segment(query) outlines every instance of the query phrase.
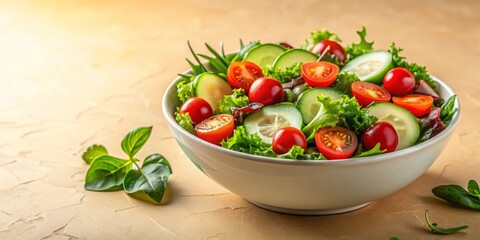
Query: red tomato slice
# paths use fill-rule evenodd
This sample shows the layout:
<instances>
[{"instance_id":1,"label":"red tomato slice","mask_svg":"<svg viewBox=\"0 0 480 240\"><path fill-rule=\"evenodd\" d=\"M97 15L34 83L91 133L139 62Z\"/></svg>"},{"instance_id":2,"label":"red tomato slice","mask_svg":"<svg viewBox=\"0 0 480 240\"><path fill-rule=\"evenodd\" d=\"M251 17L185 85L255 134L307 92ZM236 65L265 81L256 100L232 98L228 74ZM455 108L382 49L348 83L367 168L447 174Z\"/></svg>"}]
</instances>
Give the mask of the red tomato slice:
<instances>
[{"instance_id":1,"label":"red tomato slice","mask_svg":"<svg viewBox=\"0 0 480 240\"><path fill-rule=\"evenodd\" d=\"M351 157L354 153L357 147L358 143L357 137L354 132L344 127L338 126L334 127L325 127L318 130L315 136L315 142L319 152L323 154L327 159L345 159Z\"/></svg>"},{"instance_id":2,"label":"red tomato slice","mask_svg":"<svg viewBox=\"0 0 480 240\"><path fill-rule=\"evenodd\" d=\"M228 114L218 114L206 119L200 123L195 126L195 130L197 134L197 136L204 140L217 145L220 145L221 141L222 141L228 138L233 134L234 126L234 119L232 115Z\"/></svg>"},{"instance_id":3,"label":"red tomato slice","mask_svg":"<svg viewBox=\"0 0 480 240\"><path fill-rule=\"evenodd\" d=\"M352 93L355 97L362 107L366 107L373 102L389 102L391 98L389 92L385 89L375 84L367 82L354 82L351 86Z\"/></svg>"},{"instance_id":4,"label":"red tomato slice","mask_svg":"<svg viewBox=\"0 0 480 240\"><path fill-rule=\"evenodd\" d=\"M322 61L318 62L304 63L301 68L302 72L302 77L308 85L315 87L327 87L331 85L335 80L339 72L339 67L333 63Z\"/></svg>"},{"instance_id":5,"label":"red tomato slice","mask_svg":"<svg viewBox=\"0 0 480 240\"><path fill-rule=\"evenodd\" d=\"M229 67L227 71L227 78L230 85L235 88L243 88L248 94L251 84L256 80L264 76L262 70L259 66L252 62L246 61L240 62L232 62Z\"/></svg>"},{"instance_id":6,"label":"red tomato slice","mask_svg":"<svg viewBox=\"0 0 480 240\"><path fill-rule=\"evenodd\" d=\"M433 97L428 95L416 94L411 94L401 97L393 97L392 99L394 104L395 104L404 108L405 108L410 111L414 115L417 117L422 117L428 114L430 111L432 107L433 103Z\"/></svg>"}]
</instances>

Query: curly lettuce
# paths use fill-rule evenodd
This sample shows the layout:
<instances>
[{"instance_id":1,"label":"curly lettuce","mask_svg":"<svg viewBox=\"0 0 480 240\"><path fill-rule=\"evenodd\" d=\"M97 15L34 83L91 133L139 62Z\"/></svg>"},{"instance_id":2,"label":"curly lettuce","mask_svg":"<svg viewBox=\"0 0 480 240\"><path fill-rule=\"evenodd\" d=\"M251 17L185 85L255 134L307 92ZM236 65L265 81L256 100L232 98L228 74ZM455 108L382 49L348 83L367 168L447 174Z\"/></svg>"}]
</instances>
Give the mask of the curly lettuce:
<instances>
[{"instance_id":1,"label":"curly lettuce","mask_svg":"<svg viewBox=\"0 0 480 240\"><path fill-rule=\"evenodd\" d=\"M367 31L366 33L366 28L363 26L361 31L357 31L357 35L358 34L360 38L360 42L358 43L353 43L349 46L346 47L345 50L349 56L349 60L359 56L373 51L373 46L374 42L367 42L366 39Z\"/></svg>"},{"instance_id":2,"label":"curly lettuce","mask_svg":"<svg viewBox=\"0 0 480 240\"><path fill-rule=\"evenodd\" d=\"M175 112L175 119L179 125L187 131L195 135L196 135L194 124L189 114L187 113L179 113L177 109L177 112Z\"/></svg>"},{"instance_id":3,"label":"curly lettuce","mask_svg":"<svg viewBox=\"0 0 480 240\"><path fill-rule=\"evenodd\" d=\"M240 88L236 88L238 89L233 89L233 93L230 95L225 95L223 99L219 101L219 107L217 111L218 114L223 113L228 114L232 114L231 108L234 107L242 107L247 106L250 102L248 97L245 93L244 89Z\"/></svg>"},{"instance_id":4,"label":"curly lettuce","mask_svg":"<svg viewBox=\"0 0 480 240\"><path fill-rule=\"evenodd\" d=\"M350 96L352 96L351 89L351 85L355 82L360 81L358 74L346 71L338 74L336 79L331 86L331 87L336 89Z\"/></svg>"},{"instance_id":5,"label":"curly lettuce","mask_svg":"<svg viewBox=\"0 0 480 240\"><path fill-rule=\"evenodd\" d=\"M269 77L273 78L277 80L281 83L284 83L289 82L301 76L301 63L298 63L284 69L275 69L271 66L267 66L263 67L263 73L265 77Z\"/></svg>"},{"instance_id":6,"label":"curly lettuce","mask_svg":"<svg viewBox=\"0 0 480 240\"><path fill-rule=\"evenodd\" d=\"M311 51L312 48L319 42L323 40L333 40L337 42L341 42L341 40L336 34L325 29L320 29L322 30L317 30L313 32L311 32L310 37L305 40L305 45L304 43L301 47L306 50Z\"/></svg>"},{"instance_id":7,"label":"curly lettuce","mask_svg":"<svg viewBox=\"0 0 480 240\"><path fill-rule=\"evenodd\" d=\"M428 72L425 66L422 66L415 63L409 63L405 61L405 57L399 55L402 50L403 52L403 48L397 48L394 42L392 42L389 52L392 54L392 59L395 67L401 67L405 68L411 72L415 78L415 79L418 83L420 80L424 80L430 87L435 88L436 88L436 84Z\"/></svg>"}]
</instances>

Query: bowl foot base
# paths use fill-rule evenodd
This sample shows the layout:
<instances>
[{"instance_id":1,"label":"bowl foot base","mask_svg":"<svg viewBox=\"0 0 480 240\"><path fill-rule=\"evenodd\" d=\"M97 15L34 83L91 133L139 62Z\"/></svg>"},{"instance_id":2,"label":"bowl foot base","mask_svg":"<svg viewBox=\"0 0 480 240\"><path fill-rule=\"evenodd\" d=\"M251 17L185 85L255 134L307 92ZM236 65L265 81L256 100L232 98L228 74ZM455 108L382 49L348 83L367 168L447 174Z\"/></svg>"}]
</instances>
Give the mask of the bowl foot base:
<instances>
[{"instance_id":1,"label":"bowl foot base","mask_svg":"<svg viewBox=\"0 0 480 240\"><path fill-rule=\"evenodd\" d=\"M370 204L370 202L362 204L355 206L344 208L335 209L321 210L312 210L292 209L276 207L256 202L252 201L248 201L259 207L269 210L277 212L295 215L328 215L344 213L352 211L357 210Z\"/></svg>"}]
</instances>

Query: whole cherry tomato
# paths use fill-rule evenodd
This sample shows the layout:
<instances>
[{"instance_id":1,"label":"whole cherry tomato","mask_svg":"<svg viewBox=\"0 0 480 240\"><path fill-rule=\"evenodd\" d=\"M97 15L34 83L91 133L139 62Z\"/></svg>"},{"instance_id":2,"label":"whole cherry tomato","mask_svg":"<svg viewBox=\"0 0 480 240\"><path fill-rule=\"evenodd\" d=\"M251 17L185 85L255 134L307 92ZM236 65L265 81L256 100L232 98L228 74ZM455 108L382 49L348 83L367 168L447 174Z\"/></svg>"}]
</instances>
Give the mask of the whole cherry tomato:
<instances>
[{"instance_id":1,"label":"whole cherry tomato","mask_svg":"<svg viewBox=\"0 0 480 240\"><path fill-rule=\"evenodd\" d=\"M212 108L207 101L201 98L197 97L193 97L184 102L180 108L179 113L188 113L194 124L197 124L210 117L214 114Z\"/></svg>"},{"instance_id":2,"label":"whole cherry tomato","mask_svg":"<svg viewBox=\"0 0 480 240\"><path fill-rule=\"evenodd\" d=\"M288 126L276 131L272 139L272 147L275 152L279 154L283 154L288 152L293 146L297 145L306 150L307 146L307 141L305 136L302 131L294 127Z\"/></svg>"},{"instance_id":3,"label":"whole cherry tomato","mask_svg":"<svg viewBox=\"0 0 480 240\"><path fill-rule=\"evenodd\" d=\"M383 121L381 121L376 123L367 129L363 135L363 146L368 150L374 148L379 142L381 150L386 150L386 152L393 152L397 148L398 144L398 135L394 127L390 123Z\"/></svg>"},{"instance_id":4,"label":"whole cherry tomato","mask_svg":"<svg viewBox=\"0 0 480 240\"><path fill-rule=\"evenodd\" d=\"M282 102L284 97L284 93L283 88L280 82L272 78L267 77L263 77L253 82L250 88L248 95L250 102L259 102L265 105L269 105L277 103Z\"/></svg>"},{"instance_id":5,"label":"whole cherry tomato","mask_svg":"<svg viewBox=\"0 0 480 240\"><path fill-rule=\"evenodd\" d=\"M341 45L334 41L330 40L323 40L319 42L312 48L311 52L317 54L322 54L329 45L331 47L328 51L328 53L337 57L340 62L344 62L346 59L346 53L344 49Z\"/></svg>"},{"instance_id":6,"label":"whole cherry tomato","mask_svg":"<svg viewBox=\"0 0 480 240\"><path fill-rule=\"evenodd\" d=\"M415 88L416 82L414 77L408 70L404 68L399 67L390 70L384 77L383 84L386 90L393 96L401 96L405 95L409 93Z\"/></svg>"}]
</instances>

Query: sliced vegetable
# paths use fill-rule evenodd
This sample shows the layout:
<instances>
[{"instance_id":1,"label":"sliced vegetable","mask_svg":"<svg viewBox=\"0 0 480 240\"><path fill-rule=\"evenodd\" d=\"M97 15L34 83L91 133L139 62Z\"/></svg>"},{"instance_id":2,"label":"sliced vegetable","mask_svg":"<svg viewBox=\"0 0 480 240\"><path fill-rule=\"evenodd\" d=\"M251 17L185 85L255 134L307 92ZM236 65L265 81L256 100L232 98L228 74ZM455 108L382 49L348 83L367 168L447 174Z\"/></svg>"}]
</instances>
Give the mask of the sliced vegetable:
<instances>
[{"instance_id":1,"label":"sliced vegetable","mask_svg":"<svg viewBox=\"0 0 480 240\"><path fill-rule=\"evenodd\" d=\"M271 105L277 103L282 102L284 98L284 93L281 83L276 80L272 78L267 77L263 77L256 80L251 86L248 95L250 102L258 102L264 105Z\"/></svg>"},{"instance_id":2,"label":"sliced vegetable","mask_svg":"<svg viewBox=\"0 0 480 240\"><path fill-rule=\"evenodd\" d=\"M301 49L289 49L276 58L273 64L273 69L275 70L279 70L286 69L286 68L299 63L314 62L317 60L318 56L308 51Z\"/></svg>"},{"instance_id":3,"label":"sliced vegetable","mask_svg":"<svg viewBox=\"0 0 480 240\"><path fill-rule=\"evenodd\" d=\"M279 154L284 154L288 152L292 148L295 146L299 146L305 150L307 149L307 141L305 136L298 128L287 126L276 131L272 139L272 147L275 152Z\"/></svg>"},{"instance_id":4,"label":"sliced vegetable","mask_svg":"<svg viewBox=\"0 0 480 240\"><path fill-rule=\"evenodd\" d=\"M383 51L374 51L357 57L353 59L344 66L341 70L341 72L347 72L356 73L361 81L372 82L372 83L381 84L383 79L385 75L389 70L393 68L392 56L389 52Z\"/></svg>"},{"instance_id":5,"label":"sliced vegetable","mask_svg":"<svg viewBox=\"0 0 480 240\"><path fill-rule=\"evenodd\" d=\"M248 116L245 120L244 126L249 134L258 134L262 141L266 143L271 144L274 133L279 129L289 126L295 127L300 129L302 125L302 118L301 114L293 105L289 104L278 104L264 107L259 111L252 114Z\"/></svg>"},{"instance_id":6,"label":"sliced vegetable","mask_svg":"<svg viewBox=\"0 0 480 240\"><path fill-rule=\"evenodd\" d=\"M302 64L302 77L309 86L316 87L327 87L331 85L335 80L339 72L339 67L333 63L322 61L318 62L310 62Z\"/></svg>"},{"instance_id":7,"label":"sliced vegetable","mask_svg":"<svg viewBox=\"0 0 480 240\"><path fill-rule=\"evenodd\" d=\"M249 61L254 63L261 67L267 66L268 65L272 65L276 58L286 50L286 48L280 45L268 43L266 44L262 44L254 47L247 52L244 58L244 61Z\"/></svg>"},{"instance_id":8,"label":"sliced vegetable","mask_svg":"<svg viewBox=\"0 0 480 240\"><path fill-rule=\"evenodd\" d=\"M201 98L208 102L214 112L218 109L218 102L223 99L225 95L229 95L232 94L232 88L225 79L213 73L207 72L201 74L196 77L193 83L196 96Z\"/></svg>"},{"instance_id":9,"label":"sliced vegetable","mask_svg":"<svg viewBox=\"0 0 480 240\"><path fill-rule=\"evenodd\" d=\"M398 147L394 150L399 150L414 145L418 138L420 134L420 128L416 117L412 113L405 109L394 104L385 102L378 102L374 103L367 108L370 114L378 118L378 121L385 121L391 124L395 129L398 135Z\"/></svg>"},{"instance_id":10,"label":"sliced vegetable","mask_svg":"<svg viewBox=\"0 0 480 240\"><path fill-rule=\"evenodd\" d=\"M405 68L394 68L389 71L385 76L383 80L383 84L385 88L391 95L396 96L402 96L407 94L411 92L414 88L416 84L414 76Z\"/></svg>"},{"instance_id":11,"label":"sliced vegetable","mask_svg":"<svg viewBox=\"0 0 480 240\"><path fill-rule=\"evenodd\" d=\"M232 87L237 88L242 88L248 93L250 87L253 82L259 78L263 76L262 70L259 66L254 63L247 61L243 61L239 62L232 62L229 67L227 71L227 76L228 82Z\"/></svg>"},{"instance_id":12,"label":"sliced vegetable","mask_svg":"<svg viewBox=\"0 0 480 240\"><path fill-rule=\"evenodd\" d=\"M228 138L232 135L234 128L234 119L232 115L228 114L219 114L211 117L203 121L195 126L195 130L197 134L197 136L206 141L220 146L220 143Z\"/></svg>"},{"instance_id":13,"label":"sliced vegetable","mask_svg":"<svg viewBox=\"0 0 480 240\"><path fill-rule=\"evenodd\" d=\"M422 117L428 114L429 114L430 111L433 105L433 99L431 96L419 94L408 94L408 95L401 97L393 97L392 99L393 103L404 108L408 110L417 117Z\"/></svg>"},{"instance_id":14,"label":"sliced vegetable","mask_svg":"<svg viewBox=\"0 0 480 240\"><path fill-rule=\"evenodd\" d=\"M361 105L362 107L366 107L372 103L373 102L389 102L391 97L389 93L383 88L375 84L367 82L354 82L351 86L351 91L353 95Z\"/></svg>"},{"instance_id":15,"label":"sliced vegetable","mask_svg":"<svg viewBox=\"0 0 480 240\"><path fill-rule=\"evenodd\" d=\"M356 135L350 130L344 127L338 126L334 127L325 127L320 129L315 135L315 142L318 149L327 159L345 159L351 157L354 153L356 149L358 144L358 140Z\"/></svg>"},{"instance_id":16,"label":"sliced vegetable","mask_svg":"<svg viewBox=\"0 0 480 240\"><path fill-rule=\"evenodd\" d=\"M337 100L341 98L342 93L334 89L330 88L311 88L302 93L299 97L296 103L297 109L302 113L304 125L310 123L317 114L320 108L321 103L317 101L317 97L321 95L326 96L324 97L329 97L333 100Z\"/></svg>"}]
</instances>

